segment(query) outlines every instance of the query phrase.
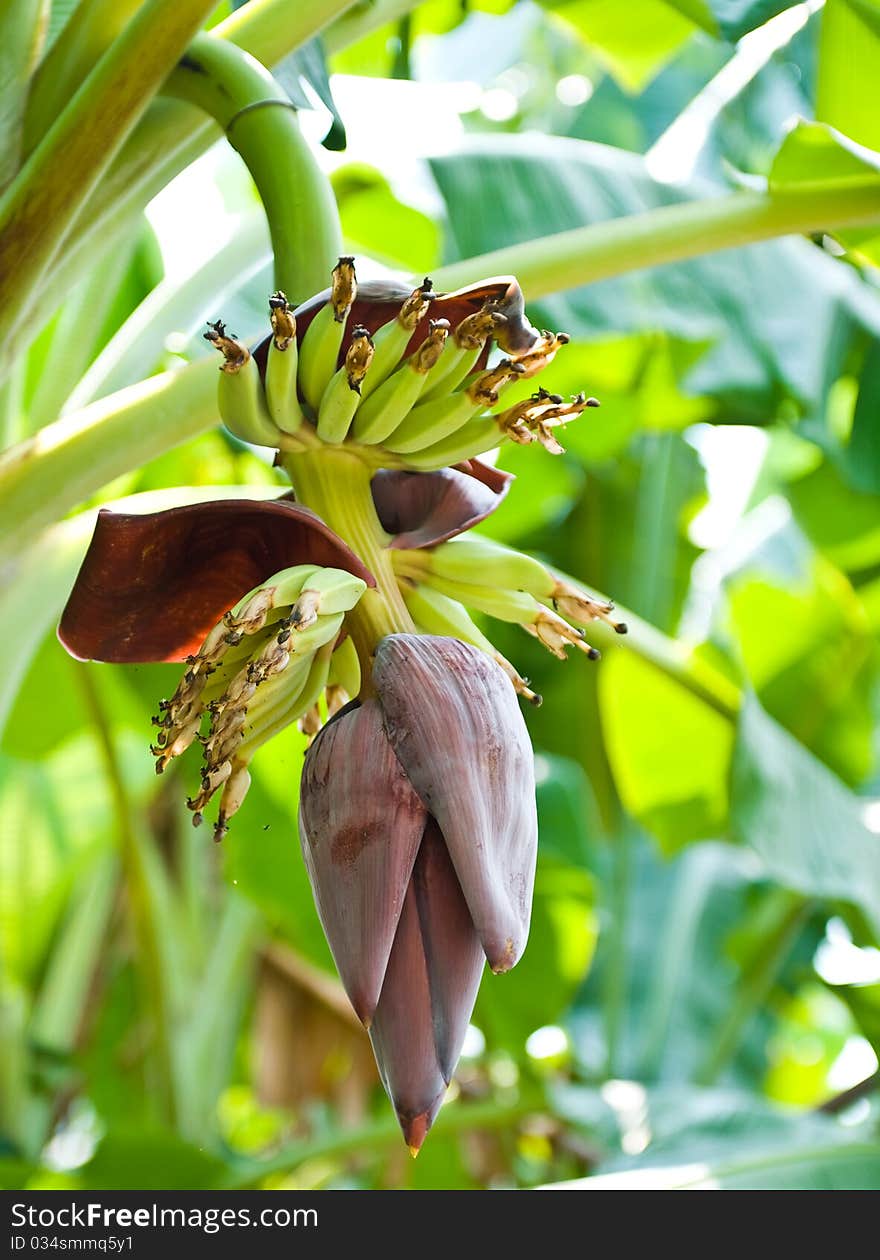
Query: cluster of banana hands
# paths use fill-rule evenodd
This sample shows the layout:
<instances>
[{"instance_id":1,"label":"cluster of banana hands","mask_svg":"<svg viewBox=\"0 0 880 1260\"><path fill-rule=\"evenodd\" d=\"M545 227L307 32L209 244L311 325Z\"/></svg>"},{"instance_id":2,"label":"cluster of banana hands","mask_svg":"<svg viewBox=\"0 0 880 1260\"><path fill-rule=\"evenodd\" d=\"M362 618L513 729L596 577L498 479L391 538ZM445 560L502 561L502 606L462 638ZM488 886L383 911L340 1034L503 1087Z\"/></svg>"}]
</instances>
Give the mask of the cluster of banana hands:
<instances>
[{"instance_id":1,"label":"cluster of banana hands","mask_svg":"<svg viewBox=\"0 0 880 1260\"><path fill-rule=\"evenodd\" d=\"M565 333L544 332L533 342L516 340L522 325L507 318L502 302L490 298L454 326L441 314L431 319L434 296L430 279L404 299L394 317L372 334L364 324L347 325L359 291L352 257L342 257L333 271L331 291L297 343L297 316L280 290L270 297L272 332L263 375L254 356L217 321L204 334L224 356L219 403L225 426L246 441L291 451L304 450L310 445L347 443L374 448L377 465L427 471L442 468L496 447L504 438L523 444L538 441L554 455L563 451L554 431L599 402L581 392L568 401L541 388L504 410L494 411L507 387L534 378L569 340ZM495 365L484 365L490 340L508 352Z\"/></svg>"}]
</instances>

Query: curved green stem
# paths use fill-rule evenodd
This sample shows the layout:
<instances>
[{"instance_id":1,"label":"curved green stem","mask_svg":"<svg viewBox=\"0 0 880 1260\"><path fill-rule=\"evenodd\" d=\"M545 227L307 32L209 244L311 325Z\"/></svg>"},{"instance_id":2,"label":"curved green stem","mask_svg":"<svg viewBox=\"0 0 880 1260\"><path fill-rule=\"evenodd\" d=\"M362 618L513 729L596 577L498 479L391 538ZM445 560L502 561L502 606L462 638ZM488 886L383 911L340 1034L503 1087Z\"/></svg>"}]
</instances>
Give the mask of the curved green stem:
<instances>
[{"instance_id":1,"label":"curved green stem","mask_svg":"<svg viewBox=\"0 0 880 1260\"><path fill-rule=\"evenodd\" d=\"M287 94L259 62L234 45L210 35L195 38L166 84L164 92L198 106L219 124L248 167L264 203L273 243L276 285L299 300L325 288L328 274L342 249L338 212L330 185L303 138Z\"/></svg>"},{"instance_id":2,"label":"curved green stem","mask_svg":"<svg viewBox=\"0 0 880 1260\"><path fill-rule=\"evenodd\" d=\"M880 179L870 176L842 182L835 189L800 188L782 193L737 192L723 197L686 201L520 243L441 268L433 276L439 289L453 290L488 275L515 274L529 300L630 272L784 235L813 233L880 222Z\"/></svg>"}]
</instances>

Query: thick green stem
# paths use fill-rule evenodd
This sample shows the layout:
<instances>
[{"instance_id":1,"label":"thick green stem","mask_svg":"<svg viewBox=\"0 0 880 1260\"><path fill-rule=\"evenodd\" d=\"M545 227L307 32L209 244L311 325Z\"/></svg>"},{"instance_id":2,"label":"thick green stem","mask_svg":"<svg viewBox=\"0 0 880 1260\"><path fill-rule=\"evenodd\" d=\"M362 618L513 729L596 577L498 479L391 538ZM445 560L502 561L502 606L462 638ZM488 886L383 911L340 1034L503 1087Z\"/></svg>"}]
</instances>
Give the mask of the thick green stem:
<instances>
[{"instance_id":1,"label":"thick green stem","mask_svg":"<svg viewBox=\"0 0 880 1260\"><path fill-rule=\"evenodd\" d=\"M880 222L880 178L846 181L832 189L801 188L770 194L743 191L717 198L687 201L513 245L438 269L433 276L438 289L452 290L490 275L515 274L529 300L610 277L778 236L813 233Z\"/></svg>"},{"instance_id":2,"label":"thick green stem","mask_svg":"<svg viewBox=\"0 0 880 1260\"><path fill-rule=\"evenodd\" d=\"M210 35L197 36L164 87L165 92L200 107L224 129L231 144L240 153L257 185L269 222L275 260L275 283L298 301L324 288L329 272L343 247L336 203L328 181L303 138L287 93L258 61L234 45Z\"/></svg>"},{"instance_id":3,"label":"thick green stem","mask_svg":"<svg viewBox=\"0 0 880 1260\"><path fill-rule=\"evenodd\" d=\"M101 59L32 154L0 201L0 367L8 365L8 338L35 296L44 288L50 264L76 216L176 60L212 8L212 0L148 0Z\"/></svg>"},{"instance_id":4,"label":"thick green stem","mask_svg":"<svg viewBox=\"0 0 880 1260\"><path fill-rule=\"evenodd\" d=\"M376 587L367 590L357 605L346 617L346 623L361 663L362 697L372 693L372 659L377 642L387 634L414 631L414 625L400 593L387 547L391 538L383 529L376 513L370 486L374 469L351 452L324 448L299 455L286 454L283 458L283 466L290 477L297 499L315 511L358 555L376 579Z\"/></svg>"},{"instance_id":5,"label":"thick green stem","mask_svg":"<svg viewBox=\"0 0 880 1260\"><path fill-rule=\"evenodd\" d=\"M56 422L0 456L0 558L13 555L34 537L37 530L57 520L116 477L217 423L217 366L207 358L178 371L154 376Z\"/></svg>"}]
</instances>

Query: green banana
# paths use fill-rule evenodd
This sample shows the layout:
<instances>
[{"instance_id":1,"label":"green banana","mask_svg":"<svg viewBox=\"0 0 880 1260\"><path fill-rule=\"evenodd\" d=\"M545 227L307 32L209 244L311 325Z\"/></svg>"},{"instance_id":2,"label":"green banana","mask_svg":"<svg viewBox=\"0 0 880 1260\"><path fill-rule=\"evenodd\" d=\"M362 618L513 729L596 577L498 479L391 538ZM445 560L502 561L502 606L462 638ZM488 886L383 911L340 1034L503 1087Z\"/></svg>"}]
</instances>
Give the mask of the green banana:
<instances>
[{"instance_id":1,"label":"green banana","mask_svg":"<svg viewBox=\"0 0 880 1260\"><path fill-rule=\"evenodd\" d=\"M322 395L318 413L317 434L322 441L336 445L344 440L361 399L362 388L373 358L373 342L366 328L358 325L353 331L351 344L343 366L336 372Z\"/></svg>"},{"instance_id":2,"label":"green banana","mask_svg":"<svg viewBox=\"0 0 880 1260\"><path fill-rule=\"evenodd\" d=\"M330 300L316 313L304 336L299 352L299 382L302 395L317 414L324 391L337 369L337 364L348 315L357 293L356 277L353 257L342 256L333 270Z\"/></svg>"},{"instance_id":3,"label":"green banana","mask_svg":"<svg viewBox=\"0 0 880 1260\"><path fill-rule=\"evenodd\" d=\"M362 395L365 399L392 374L402 358L416 328L428 310L433 297L433 283L427 276L422 285L414 290L402 305L396 317L377 330L373 338L375 352L369 375L362 386Z\"/></svg>"},{"instance_id":4,"label":"green banana","mask_svg":"<svg viewBox=\"0 0 880 1260\"><path fill-rule=\"evenodd\" d=\"M430 371L441 355L449 332L448 320L439 320L430 322L430 331L418 349L364 402L355 415L351 433L357 441L368 444L379 444L398 428L418 399Z\"/></svg>"},{"instance_id":5,"label":"green banana","mask_svg":"<svg viewBox=\"0 0 880 1260\"><path fill-rule=\"evenodd\" d=\"M292 691L269 709L264 710L258 723L241 743L238 756L252 757L257 748L293 722L309 714L316 704L326 686L334 646L331 640L317 650L308 661L308 668L304 680L295 693Z\"/></svg>"},{"instance_id":6,"label":"green banana","mask_svg":"<svg viewBox=\"0 0 880 1260\"><path fill-rule=\"evenodd\" d=\"M406 468L418 471L433 471L479 455L498 446L502 437L493 417L480 414L467 422L459 429L442 440L423 449L406 455L404 461Z\"/></svg>"},{"instance_id":7,"label":"green banana","mask_svg":"<svg viewBox=\"0 0 880 1260\"><path fill-rule=\"evenodd\" d=\"M223 787L218 813L218 818L214 828L213 837L216 842L220 842L225 836L228 830L228 821L241 807L251 784L251 778L248 768L248 762L237 757L232 760L232 772Z\"/></svg>"},{"instance_id":8,"label":"green banana","mask_svg":"<svg viewBox=\"0 0 880 1260\"><path fill-rule=\"evenodd\" d=\"M230 432L248 443L278 448L280 435L269 413L258 367L246 347L226 333L225 325L219 320L210 324L204 337L224 355L218 389L218 406L222 420Z\"/></svg>"},{"instance_id":9,"label":"green banana","mask_svg":"<svg viewBox=\"0 0 880 1260\"><path fill-rule=\"evenodd\" d=\"M307 735L315 735L320 728L321 721L317 706L321 696L327 685L334 644L329 641L314 657L306 686L298 699L297 706L300 727ZM297 713L291 713L289 721L297 717Z\"/></svg>"},{"instance_id":10,"label":"green banana","mask_svg":"<svg viewBox=\"0 0 880 1260\"><path fill-rule=\"evenodd\" d=\"M403 454L421 451L448 438L464 427L473 416L497 403L501 390L519 374L516 362L504 359L497 367L479 374L462 390L414 407L384 443L388 450Z\"/></svg>"},{"instance_id":11,"label":"green banana","mask_svg":"<svg viewBox=\"0 0 880 1260\"><path fill-rule=\"evenodd\" d=\"M438 592L499 620L519 624L535 637L557 657L564 660L566 646L575 646L593 660L599 659L600 653L585 641L582 632L574 629L553 611L545 607L527 592L518 590L502 590L479 584L456 582L429 573L422 580Z\"/></svg>"},{"instance_id":12,"label":"green banana","mask_svg":"<svg viewBox=\"0 0 880 1260\"><path fill-rule=\"evenodd\" d=\"M423 402L448 395L474 370L487 341L495 329L505 322L504 317L487 305L480 310L462 320L447 343L442 357L432 370L422 397Z\"/></svg>"},{"instance_id":13,"label":"green banana","mask_svg":"<svg viewBox=\"0 0 880 1260\"><path fill-rule=\"evenodd\" d=\"M576 624L585 625L594 620L602 621L619 634L627 633L626 624L611 617L615 605L581 589L572 583L555 575L537 559L475 534L469 534L429 549L390 552L396 572L420 581L428 573L452 581L478 585L483 584L526 592Z\"/></svg>"},{"instance_id":14,"label":"green banana","mask_svg":"<svg viewBox=\"0 0 880 1260\"><path fill-rule=\"evenodd\" d=\"M320 571L319 566L307 564L286 568L273 575L259 586L248 592L234 607L221 624L229 628L231 623L234 628L250 634L264 625L271 609L293 605L307 581ZM260 622L251 629L237 623L247 622L258 618Z\"/></svg>"},{"instance_id":15,"label":"green banana","mask_svg":"<svg viewBox=\"0 0 880 1260\"><path fill-rule=\"evenodd\" d=\"M304 629L313 624L321 616L334 615L350 611L360 599L366 588L364 581L345 570L330 568L317 569L303 585L301 592L292 609L290 618L292 626L297 629Z\"/></svg>"},{"instance_id":16,"label":"green banana","mask_svg":"<svg viewBox=\"0 0 880 1260\"><path fill-rule=\"evenodd\" d=\"M279 429L288 434L295 434L302 425L304 418L297 391L298 355L295 318L284 293L279 290L270 297L269 302L273 334L269 347L265 379L265 389L270 416Z\"/></svg>"},{"instance_id":17,"label":"green banana","mask_svg":"<svg viewBox=\"0 0 880 1260\"><path fill-rule=\"evenodd\" d=\"M424 571L452 581L474 584L481 584L527 592L539 600L551 598L557 581L539 560L478 535L469 534L437 546L412 553L410 564L417 563ZM403 565L407 552L392 552L392 561Z\"/></svg>"},{"instance_id":18,"label":"green banana","mask_svg":"<svg viewBox=\"0 0 880 1260\"><path fill-rule=\"evenodd\" d=\"M510 679L516 691L532 704L539 706L542 698L531 689L515 668L480 631L461 603L427 586L405 582L400 585L404 600L419 630L426 633L454 637L479 648L498 663Z\"/></svg>"},{"instance_id":19,"label":"green banana","mask_svg":"<svg viewBox=\"0 0 880 1260\"><path fill-rule=\"evenodd\" d=\"M357 696L361 687L361 672L359 659L352 639L348 637L341 642L335 649L332 656L328 678L328 686L335 686L341 688L350 699Z\"/></svg>"}]
</instances>

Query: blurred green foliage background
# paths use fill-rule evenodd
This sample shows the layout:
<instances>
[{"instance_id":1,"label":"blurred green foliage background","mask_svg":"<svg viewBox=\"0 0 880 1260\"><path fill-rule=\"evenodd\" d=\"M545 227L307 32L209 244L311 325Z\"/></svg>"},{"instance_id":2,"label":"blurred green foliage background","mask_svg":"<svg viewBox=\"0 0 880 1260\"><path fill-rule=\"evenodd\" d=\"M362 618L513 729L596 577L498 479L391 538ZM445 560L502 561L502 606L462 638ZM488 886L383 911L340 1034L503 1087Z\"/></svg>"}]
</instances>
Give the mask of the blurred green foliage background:
<instances>
[{"instance_id":1,"label":"blurred green foliage background","mask_svg":"<svg viewBox=\"0 0 880 1260\"><path fill-rule=\"evenodd\" d=\"M496 1188L595 1178L598 1185L880 1188L877 1081L880 1010L880 311L874 235L867 229L842 240L786 238L613 279L530 303L532 320L574 336L542 382L564 394L586 386L603 404L566 432L564 457L513 447L499 461L518 476L511 495L482 531L546 559L637 614L630 634L594 665L579 656L563 665L514 628L491 624L491 637L545 698L527 717L537 754L541 847L531 945L514 973L485 981L451 1097L417 1163L410 1162L376 1077L369 1046L337 983L300 857L295 823L302 736L290 731L256 756L253 790L220 850L191 828L183 802L195 762L155 779L148 716L175 685L175 667L78 665L59 648L53 630L99 504L149 492L155 505L238 486L267 495L283 483L259 455L215 427L128 472L35 540L0 589L0 1038L0 1183L10 1186L108 1188ZM836 0L793 7L765 0L580 0L542 5L529 0L377 0L359 5L283 66L283 77L332 173L348 244L363 271L416 273L522 240L763 179L795 119L820 117L860 145L859 162L880 164L880 116L871 104L880 75L880 6L872 0ZM202 352L201 321L222 315L241 336L260 336L271 278L263 213L240 161L221 144L171 185L59 308L1 390L0 430L7 447L86 402ZM75 5L52 5L53 35Z\"/></svg>"}]
</instances>

